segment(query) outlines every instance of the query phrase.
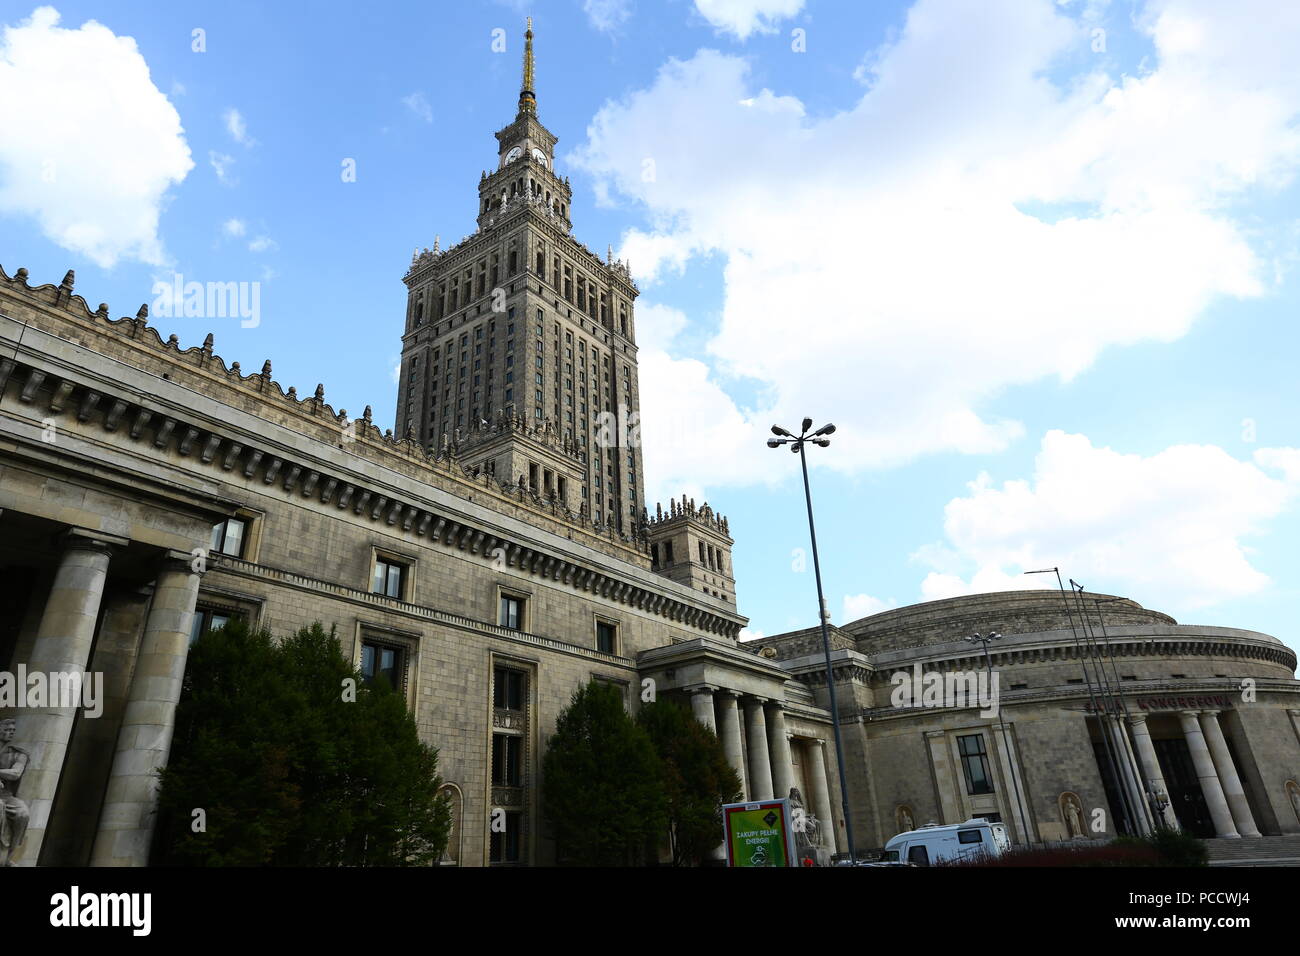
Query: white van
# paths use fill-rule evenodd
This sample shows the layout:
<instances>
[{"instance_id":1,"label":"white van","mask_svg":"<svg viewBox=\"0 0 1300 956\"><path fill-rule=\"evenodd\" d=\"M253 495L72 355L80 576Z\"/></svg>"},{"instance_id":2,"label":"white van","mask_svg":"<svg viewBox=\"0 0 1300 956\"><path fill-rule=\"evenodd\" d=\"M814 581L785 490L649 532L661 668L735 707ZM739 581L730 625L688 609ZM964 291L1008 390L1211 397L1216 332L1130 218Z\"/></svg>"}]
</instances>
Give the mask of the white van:
<instances>
[{"instance_id":1,"label":"white van","mask_svg":"<svg viewBox=\"0 0 1300 956\"><path fill-rule=\"evenodd\" d=\"M941 862L971 860L984 856L998 856L1010 848L1011 844L1006 825L976 817L959 824L947 825L928 825L896 835L887 842L882 858L883 862L900 862L926 866Z\"/></svg>"}]
</instances>

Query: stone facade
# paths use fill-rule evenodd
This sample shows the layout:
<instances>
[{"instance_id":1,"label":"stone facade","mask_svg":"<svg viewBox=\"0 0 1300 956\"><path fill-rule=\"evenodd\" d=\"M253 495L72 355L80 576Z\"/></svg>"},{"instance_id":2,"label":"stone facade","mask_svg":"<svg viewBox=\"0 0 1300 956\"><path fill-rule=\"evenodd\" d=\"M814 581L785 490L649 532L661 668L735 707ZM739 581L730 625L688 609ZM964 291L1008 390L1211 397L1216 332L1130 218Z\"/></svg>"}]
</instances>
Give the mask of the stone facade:
<instances>
[{"instance_id":1,"label":"stone facade","mask_svg":"<svg viewBox=\"0 0 1300 956\"><path fill-rule=\"evenodd\" d=\"M1178 625L1172 618L1126 599L1097 594L1075 599L1054 591L1019 591L962 597L891 610L831 629L832 659L840 708L856 843L867 852L913 824L952 824L976 816L995 816L1008 824L1017 843L1106 838L1149 829L1159 819L1209 838L1300 833L1300 803L1290 797L1300 786L1300 683L1294 679L1296 655L1275 637L1233 628ZM826 703L824 662L819 628L748 641L805 684L824 707ZM997 679L997 713L954 695L917 696L918 706L899 695L901 687L938 686L938 678L978 678L990 665ZM989 657L967 635L999 633L988 645Z\"/></svg>"},{"instance_id":2,"label":"stone facade","mask_svg":"<svg viewBox=\"0 0 1300 956\"><path fill-rule=\"evenodd\" d=\"M609 249L603 260L571 235L571 185L555 171L556 137L539 122L532 78L532 29L526 35L524 79L515 120L497 133L496 170L480 175L477 232L444 250L436 237L432 249L417 250L404 278L409 294L396 415L397 431L435 449L455 449L468 466L521 485L597 521L628 531L644 520L644 474L638 428L639 388L633 307L638 291L626 263L615 261Z\"/></svg>"},{"instance_id":3,"label":"stone facade","mask_svg":"<svg viewBox=\"0 0 1300 956\"><path fill-rule=\"evenodd\" d=\"M385 672L405 695L423 738L437 747L455 821L446 864L547 864L555 855L539 800L541 755L574 691L593 677L621 684L634 711L647 687L690 703L705 722L725 728L731 754L762 795L797 780L830 820L827 796L838 785L817 743L829 735L829 717L804 686L736 641L746 619L737 612L729 526L710 507L684 502L649 518L643 504L640 447L623 431L606 447L590 417L590 439L552 416L568 333L586 337L593 381L610 359L607 408L638 412L631 280L625 266L597 261L568 235L568 186L552 176L554 141L535 118L536 98L527 84L515 122L500 134L503 168L484 182L479 231L459 246L417 258L405 279L411 292L395 435L376 426L369 406L356 420L327 403L323 384L305 397L275 381L269 359L251 374L217 354L211 333L199 346L164 337L149 324L148 308L118 319L75 294L71 270L59 284L32 285L24 268L0 278L0 667L102 678L102 712L94 716L74 706L13 707L15 746L28 757L16 795L29 809L30 825L13 858L18 865L143 865L148 862L157 806L153 769L166 764L188 650L193 637L236 616L284 635L316 620L335 629L344 650L367 673ZM430 367L433 352L495 323L502 371L509 313L494 312L488 281L438 319L417 309L460 261L477 264L480 248L497 257L495 283L512 283L505 307L517 309L516 352L543 358L546 400L538 417L530 400L460 435L433 432ZM561 206L497 202L499 184L523 174L543 177ZM545 173L510 153L518 141L545 151ZM562 257L559 273L537 268L536 243ZM583 507L597 486L629 507ZM492 838L487 821L495 807L507 811L508 833ZM513 269L500 257L513 240L529 252ZM567 283L566 265L581 266L584 300ZM680 557L664 561L654 545L679 541ZM536 309L547 309L541 335L531 339ZM406 413L413 381L421 403Z\"/></svg>"}]
</instances>

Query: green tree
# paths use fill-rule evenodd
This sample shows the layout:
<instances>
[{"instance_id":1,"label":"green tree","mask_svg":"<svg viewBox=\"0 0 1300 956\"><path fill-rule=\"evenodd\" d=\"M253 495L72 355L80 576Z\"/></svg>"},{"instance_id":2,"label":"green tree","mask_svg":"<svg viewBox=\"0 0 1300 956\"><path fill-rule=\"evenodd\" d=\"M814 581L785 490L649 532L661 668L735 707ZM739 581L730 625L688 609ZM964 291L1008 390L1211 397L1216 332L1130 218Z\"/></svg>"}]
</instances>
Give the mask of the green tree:
<instances>
[{"instance_id":1,"label":"green tree","mask_svg":"<svg viewBox=\"0 0 1300 956\"><path fill-rule=\"evenodd\" d=\"M575 693L569 706L560 714L543 763L543 799L547 817L555 834L562 863L592 866L634 865L644 862L645 849L663 832L667 820L661 766L647 733L625 712L623 695L616 686L593 680Z\"/></svg>"},{"instance_id":2,"label":"green tree","mask_svg":"<svg viewBox=\"0 0 1300 956\"><path fill-rule=\"evenodd\" d=\"M413 718L401 696L384 686L368 687L342 654L336 637L316 623L277 643L267 629L253 631L239 621L202 636L190 650L170 763L161 773L158 861L207 866L246 865L352 866L429 865L444 851L450 825L450 806L436 794L442 782L437 773L437 751L420 741ZM205 829L193 832L194 810L203 810ZM344 694L350 680L356 694Z\"/></svg>"},{"instance_id":3,"label":"green tree","mask_svg":"<svg viewBox=\"0 0 1300 956\"><path fill-rule=\"evenodd\" d=\"M742 793L742 781L728 761L718 737L679 702L664 698L643 706L636 720L648 733L662 764L667 805L668 829L674 866L699 865L723 839L721 808L723 804L740 801Z\"/></svg>"}]
</instances>

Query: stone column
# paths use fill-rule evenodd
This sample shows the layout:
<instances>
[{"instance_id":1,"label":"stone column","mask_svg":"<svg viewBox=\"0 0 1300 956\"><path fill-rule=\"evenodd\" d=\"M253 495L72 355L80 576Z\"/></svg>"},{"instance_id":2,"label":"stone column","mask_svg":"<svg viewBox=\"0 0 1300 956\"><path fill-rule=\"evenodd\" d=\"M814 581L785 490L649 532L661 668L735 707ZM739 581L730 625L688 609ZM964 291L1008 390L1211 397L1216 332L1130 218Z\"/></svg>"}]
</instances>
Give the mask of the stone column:
<instances>
[{"instance_id":1,"label":"stone column","mask_svg":"<svg viewBox=\"0 0 1300 956\"><path fill-rule=\"evenodd\" d=\"M809 796L814 813L828 838L826 843L833 853L839 852L838 831L834 817L830 795L830 784L827 774L827 766L824 753L825 749L825 742L819 738L805 741L805 751L809 758L809 770L807 775L810 787L813 791Z\"/></svg>"},{"instance_id":2,"label":"stone column","mask_svg":"<svg viewBox=\"0 0 1300 956\"><path fill-rule=\"evenodd\" d=\"M1136 818L1133 822L1143 834L1149 832L1153 828L1149 804L1143 790L1132 747L1120 717L1115 715L1106 715L1104 719L1108 721L1112 731L1112 738L1118 748L1117 759L1120 764L1119 769L1122 779Z\"/></svg>"},{"instance_id":3,"label":"stone column","mask_svg":"<svg viewBox=\"0 0 1300 956\"><path fill-rule=\"evenodd\" d=\"M1200 723L1224 792L1237 831L1244 837L1261 837L1255 822L1221 728L1216 710L1201 711Z\"/></svg>"},{"instance_id":4,"label":"stone column","mask_svg":"<svg viewBox=\"0 0 1300 956\"><path fill-rule=\"evenodd\" d=\"M691 689L691 704L693 713L696 719L716 733L717 729L714 711L713 695L714 687L707 686Z\"/></svg>"},{"instance_id":5,"label":"stone column","mask_svg":"<svg viewBox=\"0 0 1300 956\"><path fill-rule=\"evenodd\" d=\"M127 545L127 539L73 527L63 537L63 552L47 599L27 669L29 673L85 674L93 642L113 547ZM14 742L29 752L28 766L20 785L21 798L28 804L30 821L23 844L13 858L17 865L33 866L37 863L48 825L75 717L77 706L48 706L20 711ZM51 699L50 705L62 703Z\"/></svg>"},{"instance_id":6,"label":"stone column","mask_svg":"<svg viewBox=\"0 0 1300 956\"><path fill-rule=\"evenodd\" d=\"M748 696L745 700L745 717L747 732L747 746L752 777L750 800L756 801L773 799L771 767L768 750L767 734L764 713L764 699Z\"/></svg>"},{"instance_id":7,"label":"stone column","mask_svg":"<svg viewBox=\"0 0 1300 956\"><path fill-rule=\"evenodd\" d=\"M1147 724L1147 714L1130 714L1128 718L1137 753L1145 771L1147 783L1155 794L1163 795L1166 804L1162 812L1162 819L1165 826L1178 831L1179 827L1167 786L1163 777Z\"/></svg>"},{"instance_id":8,"label":"stone column","mask_svg":"<svg viewBox=\"0 0 1300 956\"><path fill-rule=\"evenodd\" d=\"M740 736L739 715L737 705L737 696L733 691L722 690L719 694L720 738L728 761L741 779L743 797L750 798L750 792L745 776L744 756Z\"/></svg>"},{"instance_id":9,"label":"stone column","mask_svg":"<svg viewBox=\"0 0 1300 956\"><path fill-rule=\"evenodd\" d=\"M1018 838L1027 845L1035 841L1036 833L1027 812L1028 793L1016 757L1014 742L1011 738L1012 729L1004 724L991 733L1001 766L1004 770L1002 777L1002 802L1009 809L1008 820L1013 841Z\"/></svg>"},{"instance_id":10,"label":"stone column","mask_svg":"<svg viewBox=\"0 0 1300 956\"><path fill-rule=\"evenodd\" d=\"M147 866L157 804L158 780L153 770L167 764L188 651L200 576L192 567L189 553L170 551L158 575L125 710L91 859L93 866Z\"/></svg>"},{"instance_id":11,"label":"stone column","mask_svg":"<svg viewBox=\"0 0 1300 956\"><path fill-rule=\"evenodd\" d=\"M713 725L712 703L716 698L718 705L717 732L727 760L736 772L741 782L741 799L746 796L744 761L740 738L739 716L737 708L736 694L723 689L716 694L711 689L706 692L695 692L691 698L698 717L701 708L698 702L707 693L710 704L710 725ZM726 861L728 854L725 838L710 854L714 860Z\"/></svg>"},{"instance_id":12,"label":"stone column","mask_svg":"<svg viewBox=\"0 0 1300 956\"><path fill-rule=\"evenodd\" d=\"M1180 711L1179 719L1216 832L1216 836L1222 838L1239 838L1216 770L1197 717L1197 710Z\"/></svg>"},{"instance_id":13,"label":"stone column","mask_svg":"<svg viewBox=\"0 0 1300 956\"><path fill-rule=\"evenodd\" d=\"M793 766L791 757L789 736L786 728L782 703L775 702L768 703L766 717L773 778L773 791L776 798L787 798L794 784Z\"/></svg>"},{"instance_id":14,"label":"stone column","mask_svg":"<svg viewBox=\"0 0 1300 956\"><path fill-rule=\"evenodd\" d=\"M958 801L958 778L954 771L951 756L951 744L945 731L924 731L930 755L940 815L939 823L946 824L960 822L966 818Z\"/></svg>"}]
</instances>

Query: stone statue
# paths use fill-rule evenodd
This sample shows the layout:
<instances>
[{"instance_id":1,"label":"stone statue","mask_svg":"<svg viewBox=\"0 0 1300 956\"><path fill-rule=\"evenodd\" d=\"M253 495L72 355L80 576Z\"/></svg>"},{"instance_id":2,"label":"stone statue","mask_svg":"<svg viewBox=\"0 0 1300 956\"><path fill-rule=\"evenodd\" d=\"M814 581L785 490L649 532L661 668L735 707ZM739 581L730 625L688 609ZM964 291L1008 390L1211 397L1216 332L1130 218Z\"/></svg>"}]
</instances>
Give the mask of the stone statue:
<instances>
[{"instance_id":1,"label":"stone statue","mask_svg":"<svg viewBox=\"0 0 1300 956\"><path fill-rule=\"evenodd\" d=\"M0 845L4 849L3 866L13 866L12 856L24 840L28 825L29 813L26 803L16 797L21 779L28 765L29 753L11 744L16 730L15 719L8 718L0 722L0 802L3 806L3 812L0 816Z\"/></svg>"},{"instance_id":2,"label":"stone statue","mask_svg":"<svg viewBox=\"0 0 1300 956\"><path fill-rule=\"evenodd\" d=\"M1087 831L1081 801L1077 794L1067 791L1062 794L1059 801L1061 812L1067 827L1068 836L1072 839L1088 839Z\"/></svg>"},{"instance_id":3,"label":"stone statue","mask_svg":"<svg viewBox=\"0 0 1300 956\"><path fill-rule=\"evenodd\" d=\"M1291 804L1298 821L1300 821L1300 784L1293 780L1288 780L1285 786Z\"/></svg>"},{"instance_id":4,"label":"stone statue","mask_svg":"<svg viewBox=\"0 0 1300 956\"><path fill-rule=\"evenodd\" d=\"M899 805L896 809L896 824L899 833L907 832L916 829L914 815L910 807L906 805Z\"/></svg>"},{"instance_id":5,"label":"stone statue","mask_svg":"<svg viewBox=\"0 0 1300 956\"><path fill-rule=\"evenodd\" d=\"M792 787L789 792L787 806L794 834L796 855L800 865L809 865L803 862L811 859L814 866L830 866L832 853L831 849L824 844L823 827L817 817L808 811L798 787Z\"/></svg>"}]
</instances>

